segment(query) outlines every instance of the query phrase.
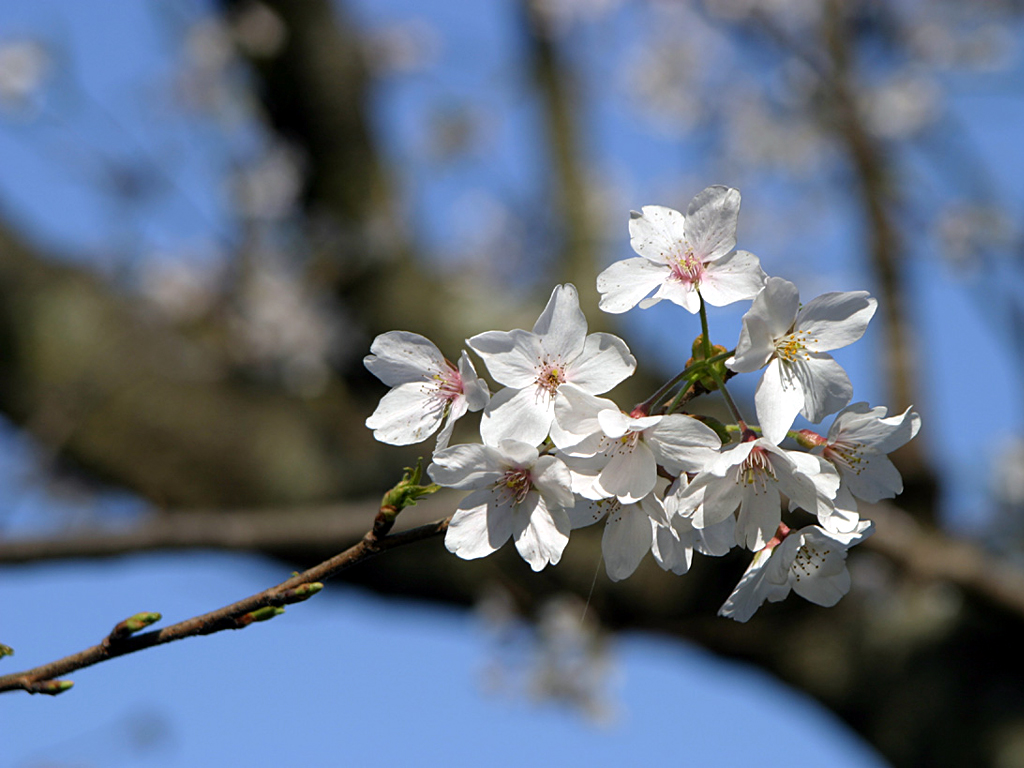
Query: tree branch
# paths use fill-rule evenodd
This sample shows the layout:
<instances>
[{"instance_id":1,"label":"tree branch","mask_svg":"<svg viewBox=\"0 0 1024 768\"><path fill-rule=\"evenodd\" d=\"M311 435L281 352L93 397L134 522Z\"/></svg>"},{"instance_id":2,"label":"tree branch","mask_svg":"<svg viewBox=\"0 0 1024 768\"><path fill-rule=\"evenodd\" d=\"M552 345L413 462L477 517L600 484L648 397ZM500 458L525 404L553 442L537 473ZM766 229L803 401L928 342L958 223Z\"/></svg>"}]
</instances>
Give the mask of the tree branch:
<instances>
[{"instance_id":1,"label":"tree branch","mask_svg":"<svg viewBox=\"0 0 1024 768\"><path fill-rule=\"evenodd\" d=\"M122 622L99 644L45 665L0 677L0 692L16 690L54 695L64 692L71 687L70 681L58 680L60 676L121 656L194 636L211 634L230 629L241 629L256 621L268 619L279 614L283 605L302 601L319 591L320 582L385 551L444 533L451 518L447 517L427 525L380 537L372 532L367 533L360 542L332 558L275 586L214 611L179 622L163 629L132 635L131 619ZM146 624L153 614L141 615L140 623Z\"/></svg>"}]
</instances>

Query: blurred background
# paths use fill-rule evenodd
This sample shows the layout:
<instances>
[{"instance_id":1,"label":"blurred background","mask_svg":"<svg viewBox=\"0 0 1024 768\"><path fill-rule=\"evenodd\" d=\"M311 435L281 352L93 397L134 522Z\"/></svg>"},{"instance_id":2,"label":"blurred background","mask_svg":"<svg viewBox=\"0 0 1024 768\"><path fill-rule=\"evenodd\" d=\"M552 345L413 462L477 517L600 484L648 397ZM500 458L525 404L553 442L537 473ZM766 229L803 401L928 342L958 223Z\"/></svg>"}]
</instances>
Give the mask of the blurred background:
<instances>
[{"instance_id":1,"label":"blurred background","mask_svg":"<svg viewBox=\"0 0 1024 768\"><path fill-rule=\"evenodd\" d=\"M276 764L315 760L520 765L528 760L790 765L794 751L817 765L1024 766L1024 442L1021 438L1024 355L1023 5L1015 0L498 0L482 3L399 0L138 1L0 3L0 641L16 648L0 673L36 665L95 644L123 617L152 609L174 622L258 591L341 550L368 529L382 494L433 442L406 450L377 444L362 424L386 389L361 366L374 335L397 328L422 333L455 360L465 337L484 330L531 326L556 282L575 282L592 328L622 335L642 370L613 394L626 407L683 367L700 322L671 304L612 317L598 312L594 278L610 262L629 257L628 210L655 203L679 209L710 183L743 191L738 246L758 254L767 273L796 281L805 301L825 291L870 289L880 308L864 340L835 354L854 381L854 400L922 413L922 435L895 456L907 489L895 503L862 510L879 532L850 557L854 591L828 611L792 597L741 626L714 616L747 564L743 555L695 565L682 579L646 562L631 580L613 585L599 567L599 535L575 534L562 563L535 576L512 550L467 564L433 539L352 569L314 600L268 624L141 653L75 674L76 689L60 697L0 696L0 765ZM743 306L711 312L712 341L733 347ZM400 527L449 515L453 500L440 495L403 514ZM750 412L756 377L738 377L731 388Z\"/></svg>"}]
</instances>

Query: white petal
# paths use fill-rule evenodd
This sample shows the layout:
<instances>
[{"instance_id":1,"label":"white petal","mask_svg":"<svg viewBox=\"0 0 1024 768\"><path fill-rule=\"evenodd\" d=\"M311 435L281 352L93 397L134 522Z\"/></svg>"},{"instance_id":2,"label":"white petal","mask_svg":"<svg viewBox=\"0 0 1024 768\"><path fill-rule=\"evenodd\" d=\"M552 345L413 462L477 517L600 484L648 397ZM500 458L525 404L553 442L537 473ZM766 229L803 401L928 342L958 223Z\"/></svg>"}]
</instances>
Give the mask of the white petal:
<instances>
[{"instance_id":1,"label":"white petal","mask_svg":"<svg viewBox=\"0 0 1024 768\"><path fill-rule=\"evenodd\" d=\"M618 507L617 503L610 499L593 500L577 498L574 506L566 510L572 530L591 525L602 519L613 506Z\"/></svg>"},{"instance_id":2,"label":"white petal","mask_svg":"<svg viewBox=\"0 0 1024 768\"><path fill-rule=\"evenodd\" d=\"M466 490L484 488L498 481L504 472L504 467L501 455L493 448L479 444L461 444L449 447L434 454L432 463L428 466L427 471L433 482L443 486Z\"/></svg>"},{"instance_id":3,"label":"white petal","mask_svg":"<svg viewBox=\"0 0 1024 768\"><path fill-rule=\"evenodd\" d=\"M769 277L766 281L764 289L754 300L748 314L760 317L765 323L773 338L779 339L788 334L796 319L799 307L799 291L793 283L777 277Z\"/></svg>"},{"instance_id":4,"label":"white petal","mask_svg":"<svg viewBox=\"0 0 1024 768\"><path fill-rule=\"evenodd\" d=\"M695 545L698 552L707 556L725 556L735 545L735 530L736 522L734 517L730 516L720 522L703 528L699 531Z\"/></svg>"},{"instance_id":5,"label":"white petal","mask_svg":"<svg viewBox=\"0 0 1024 768\"><path fill-rule=\"evenodd\" d=\"M694 511L692 515L693 525L697 528L702 528L719 523L731 516L740 504L742 496L742 486L732 477L721 478L707 473L701 473L691 483L680 499L680 503L697 495L703 486L703 502Z\"/></svg>"},{"instance_id":6,"label":"white petal","mask_svg":"<svg viewBox=\"0 0 1024 768\"><path fill-rule=\"evenodd\" d=\"M540 392L536 386L518 390L507 388L500 391L490 400L481 420L481 435L485 443L495 446L501 439L512 439L532 445L539 445L547 437L553 418L554 408L552 398L545 392Z\"/></svg>"},{"instance_id":7,"label":"white petal","mask_svg":"<svg viewBox=\"0 0 1024 768\"><path fill-rule=\"evenodd\" d=\"M559 386L554 403L555 420L552 426L551 433L552 440L558 448L578 456L592 455L598 451L604 435L597 418L598 413L603 410L618 411L618 407L610 400L588 394L574 385L568 383Z\"/></svg>"},{"instance_id":8,"label":"white petal","mask_svg":"<svg viewBox=\"0 0 1024 768\"><path fill-rule=\"evenodd\" d=\"M795 328L810 337L806 344L813 351L822 352L847 346L861 338L877 307L877 302L865 291L827 293L812 300L798 312Z\"/></svg>"},{"instance_id":9,"label":"white petal","mask_svg":"<svg viewBox=\"0 0 1024 768\"><path fill-rule=\"evenodd\" d=\"M548 507L571 508L574 504L574 498L571 489L571 477L570 472L566 465L557 457L546 455L537 459L531 472L532 484L545 500Z\"/></svg>"},{"instance_id":10,"label":"white petal","mask_svg":"<svg viewBox=\"0 0 1024 768\"><path fill-rule=\"evenodd\" d=\"M678 575L687 573L692 562L693 549L689 539L684 542L672 527L654 525L654 540L652 546L652 553L659 566Z\"/></svg>"},{"instance_id":11,"label":"white petal","mask_svg":"<svg viewBox=\"0 0 1024 768\"><path fill-rule=\"evenodd\" d=\"M764 585L764 568L772 557L771 551L764 550L756 554L740 581L718 613L719 616L728 617L740 622L745 622L750 619L767 597L767 591Z\"/></svg>"},{"instance_id":12,"label":"white petal","mask_svg":"<svg viewBox=\"0 0 1024 768\"><path fill-rule=\"evenodd\" d=\"M545 351L548 355L561 357L563 361L572 360L582 352L587 331L587 321L580 307L576 288L571 283L555 287L545 308L534 326L533 333L540 337Z\"/></svg>"},{"instance_id":13,"label":"white petal","mask_svg":"<svg viewBox=\"0 0 1024 768\"><path fill-rule=\"evenodd\" d=\"M715 306L724 306L738 301L753 300L764 287L766 276L760 265L758 258L749 252L740 250L707 265L700 283L700 293L708 304Z\"/></svg>"},{"instance_id":14,"label":"white petal","mask_svg":"<svg viewBox=\"0 0 1024 768\"><path fill-rule=\"evenodd\" d=\"M493 489L482 489L470 494L462 500L448 527L445 538L445 548L464 559L475 559L489 555L501 547L512 535L512 511L510 507L497 505Z\"/></svg>"},{"instance_id":15,"label":"white petal","mask_svg":"<svg viewBox=\"0 0 1024 768\"><path fill-rule=\"evenodd\" d=\"M431 387L423 381L400 384L387 393L381 400L376 410L366 421L366 426L374 431L374 437L382 442L394 445L406 445L421 442L435 432L440 425L444 412L443 402L431 395L437 389Z\"/></svg>"},{"instance_id":16,"label":"white petal","mask_svg":"<svg viewBox=\"0 0 1024 768\"><path fill-rule=\"evenodd\" d=\"M467 353L463 350L460 357L458 367L463 386L463 391L468 411L475 412L481 410L485 407L490 397L490 393L486 382L477 375L474 367Z\"/></svg>"},{"instance_id":17,"label":"white petal","mask_svg":"<svg viewBox=\"0 0 1024 768\"><path fill-rule=\"evenodd\" d=\"M602 539L602 551L608 576L614 581L620 581L632 575L645 555L652 548L653 534L650 517L635 504L625 505L610 515L606 523Z\"/></svg>"},{"instance_id":18,"label":"white petal","mask_svg":"<svg viewBox=\"0 0 1024 768\"><path fill-rule=\"evenodd\" d=\"M644 439L650 446L659 464L672 474L703 471L712 459L716 458L722 444L720 439L713 430L694 418L680 414L665 415L656 425L644 431Z\"/></svg>"},{"instance_id":19,"label":"white petal","mask_svg":"<svg viewBox=\"0 0 1024 768\"><path fill-rule=\"evenodd\" d=\"M748 490L742 494L735 532L735 537L737 544L753 551L761 550L774 535L781 521L780 499L777 484L769 479L767 489L756 492Z\"/></svg>"},{"instance_id":20,"label":"white petal","mask_svg":"<svg viewBox=\"0 0 1024 768\"><path fill-rule=\"evenodd\" d=\"M746 373L758 370L767 364L776 352L775 341L770 327L764 318L756 315L751 315L749 311L742 319L742 326L739 338L736 346L734 356L726 360L726 366L730 369L739 373Z\"/></svg>"},{"instance_id":21,"label":"white petal","mask_svg":"<svg viewBox=\"0 0 1024 768\"><path fill-rule=\"evenodd\" d=\"M364 358L364 366L385 384L392 387L430 377L446 368L445 358L434 344L421 335L404 331L393 331L377 336L371 346L372 354Z\"/></svg>"},{"instance_id":22,"label":"white petal","mask_svg":"<svg viewBox=\"0 0 1024 768\"><path fill-rule=\"evenodd\" d=\"M668 257L681 250L686 233L686 220L680 212L661 206L643 206L641 213L631 211L629 220L630 243L635 252L656 264L667 264Z\"/></svg>"},{"instance_id":23,"label":"white petal","mask_svg":"<svg viewBox=\"0 0 1024 768\"><path fill-rule=\"evenodd\" d=\"M467 340L467 344L483 359L488 371L497 382L511 388L518 389L534 384L540 372L539 366L545 355L541 340L534 334L517 329L509 332L490 331L479 334Z\"/></svg>"},{"instance_id":24,"label":"white petal","mask_svg":"<svg viewBox=\"0 0 1024 768\"><path fill-rule=\"evenodd\" d=\"M884 498L893 498L903 491L903 482L899 472L887 456L866 453L861 455L855 470L840 467L846 486L855 497L874 504Z\"/></svg>"},{"instance_id":25,"label":"white petal","mask_svg":"<svg viewBox=\"0 0 1024 768\"><path fill-rule=\"evenodd\" d=\"M784 439L796 416L804 406L805 398L801 379L797 376L790 365L779 359L774 359L768 365L755 391L755 407L759 424L765 439L776 445Z\"/></svg>"},{"instance_id":26,"label":"white petal","mask_svg":"<svg viewBox=\"0 0 1024 768\"><path fill-rule=\"evenodd\" d=\"M694 314L699 312L700 300L696 284L675 279L667 279L662 284L652 298L641 302L641 308L652 306L660 300L668 300Z\"/></svg>"},{"instance_id":27,"label":"white petal","mask_svg":"<svg viewBox=\"0 0 1024 768\"><path fill-rule=\"evenodd\" d=\"M599 487L618 498L624 504L636 503L653 490L657 480L657 468L655 459L649 448L641 440L632 449L614 453L608 463L601 472L598 481Z\"/></svg>"},{"instance_id":28,"label":"white petal","mask_svg":"<svg viewBox=\"0 0 1024 768\"><path fill-rule=\"evenodd\" d=\"M660 286L669 276L671 272L668 266L655 264L645 258L633 258L613 263L597 277L597 290L601 295L599 308L606 312L616 314L623 313L634 307L651 292Z\"/></svg>"},{"instance_id":29,"label":"white petal","mask_svg":"<svg viewBox=\"0 0 1024 768\"><path fill-rule=\"evenodd\" d=\"M803 390L804 401L800 412L811 422L818 423L826 416L843 408L852 397L853 389L848 376L843 368L829 355L822 353L812 353L810 357L800 361L792 367L799 379Z\"/></svg>"},{"instance_id":30,"label":"white petal","mask_svg":"<svg viewBox=\"0 0 1024 768\"><path fill-rule=\"evenodd\" d=\"M631 419L617 408L613 409L601 410L597 415L597 420L601 429L606 436L610 438L617 439L622 437L630 430L631 424Z\"/></svg>"},{"instance_id":31,"label":"white petal","mask_svg":"<svg viewBox=\"0 0 1024 768\"><path fill-rule=\"evenodd\" d=\"M713 261L726 255L735 247L738 216L741 198L738 190L722 186L713 186L707 188L694 197L689 205L686 216L686 240L701 261Z\"/></svg>"},{"instance_id":32,"label":"white petal","mask_svg":"<svg viewBox=\"0 0 1024 768\"><path fill-rule=\"evenodd\" d=\"M836 496L831 515L822 520L819 514L819 521L824 529L830 533L848 533L856 530L860 520L856 501L844 483L838 490Z\"/></svg>"},{"instance_id":33,"label":"white petal","mask_svg":"<svg viewBox=\"0 0 1024 768\"><path fill-rule=\"evenodd\" d=\"M603 333L595 333L586 337L582 353L565 366L566 383L571 383L591 394L601 394L608 391L631 375L636 370L636 361L623 340L611 334Z\"/></svg>"},{"instance_id":34,"label":"white petal","mask_svg":"<svg viewBox=\"0 0 1024 768\"><path fill-rule=\"evenodd\" d=\"M563 509L548 510L540 494L530 492L523 503L517 506L513 518L513 528L512 532L518 552L530 565L534 571L540 571L548 564L557 564L567 543L571 528L568 516Z\"/></svg>"}]
</instances>

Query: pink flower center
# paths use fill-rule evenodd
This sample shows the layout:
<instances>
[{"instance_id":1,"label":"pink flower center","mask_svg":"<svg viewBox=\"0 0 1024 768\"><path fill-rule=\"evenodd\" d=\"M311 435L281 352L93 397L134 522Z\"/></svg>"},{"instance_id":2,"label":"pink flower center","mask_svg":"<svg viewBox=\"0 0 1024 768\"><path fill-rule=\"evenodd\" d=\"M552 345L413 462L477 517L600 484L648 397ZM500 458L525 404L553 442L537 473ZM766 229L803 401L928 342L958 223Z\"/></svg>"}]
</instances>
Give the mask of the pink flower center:
<instances>
[{"instance_id":1,"label":"pink flower center","mask_svg":"<svg viewBox=\"0 0 1024 768\"><path fill-rule=\"evenodd\" d=\"M532 489L532 481L529 470L524 468L509 468L495 486L499 491L502 502L510 502L515 505L521 504Z\"/></svg>"},{"instance_id":2,"label":"pink flower center","mask_svg":"<svg viewBox=\"0 0 1024 768\"><path fill-rule=\"evenodd\" d=\"M737 470L737 482L742 482L752 487L756 494L766 490L769 479L776 481L776 474L772 466L770 454L760 447L755 446L747 457L739 466Z\"/></svg>"},{"instance_id":3,"label":"pink flower center","mask_svg":"<svg viewBox=\"0 0 1024 768\"><path fill-rule=\"evenodd\" d=\"M437 388L436 397L447 403L452 401L463 394L464 390L462 378L457 368L446 360L446 368L434 377L437 382Z\"/></svg>"},{"instance_id":4,"label":"pink flower center","mask_svg":"<svg viewBox=\"0 0 1024 768\"><path fill-rule=\"evenodd\" d=\"M558 389L558 386L566 381L564 368L559 365L560 361L550 362L545 360L540 369L536 381L537 386L553 397Z\"/></svg>"},{"instance_id":5,"label":"pink flower center","mask_svg":"<svg viewBox=\"0 0 1024 768\"><path fill-rule=\"evenodd\" d=\"M705 273L705 268L703 262L688 247L684 254L672 264L672 278L687 285L699 285Z\"/></svg>"}]
</instances>

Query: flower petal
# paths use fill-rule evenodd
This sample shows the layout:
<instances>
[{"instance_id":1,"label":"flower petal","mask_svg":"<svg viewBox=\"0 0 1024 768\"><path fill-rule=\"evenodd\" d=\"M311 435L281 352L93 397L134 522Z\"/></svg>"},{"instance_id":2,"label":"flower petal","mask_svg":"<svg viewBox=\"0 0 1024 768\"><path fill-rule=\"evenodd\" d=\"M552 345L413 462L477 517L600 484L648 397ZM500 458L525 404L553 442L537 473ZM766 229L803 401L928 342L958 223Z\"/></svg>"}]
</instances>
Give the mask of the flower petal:
<instances>
[{"instance_id":1,"label":"flower petal","mask_svg":"<svg viewBox=\"0 0 1024 768\"><path fill-rule=\"evenodd\" d=\"M779 359L774 359L768 365L757 387L755 394L755 408L764 438L774 445L778 445L785 437L797 415L804 406L805 398L802 382L790 365Z\"/></svg>"},{"instance_id":2,"label":"flower petal","mask_svg":"<svg viewBox=\"0 0 1024 768\"><path fill-rule=\"evenodd\" d=\"M636 360L623 340L615 335L604 333L595 333L587 336L581 354L566 364L566 383L573 383L589 394L603 394L633 374L637 365Z\"/></svg>"},{"instance_id":3,"label":"flower petal","mask_svg":"<svg viewBox=\"0 0 1024 768\"><path fill-rule=\"evenodd\" d=\"M610 514L605 526L602 538L602 551L608 577L614 581L620 581L632 575L647 552L651 549L653 541L653 531L650 518L638 505L629 504Z\"/></svg>"},{"instance_id":4,"label":"flower petal","mask_svg":"<svg viewBox=\"0 0 1024 768\"><path fill-rule=\"evenodd\" d=\"M428 379L446 367L444 356L434 344L421 335L404 331L393 331L376 336L371 346L371 355L364 357L365 367L385 384L392 387L406 383Z\"/></svg>"},{"instance_id":5,"label":"flower petal","mask_svg":"<svg viewBox=\"0 0 1024 768\"><path fill-rule=\"evenodd\" d=\"M539 373L539 361L544 360L545 352L540 339L536 335L520 329L507 332L501 331L490 331L478 334L467 340L467 344L482 358L492 377L500 384L517 389L532 385L536 380Z\"/></svg>"},{"instance_id":6,"label":"flower petal","mask_svg":"<svg viewBox=\"0 0 1024 768\"><path fill-rule=\"evenodd\" d=\"M848 376L840 364L826 353L813 353L793 367L803 389L804 402L800 411L810 422L818 423L826 416L843 408L852 397L853 388Z\"/></svg>"},{"instance_id":7,"label":"flower petal","mask_svg":"<svg viewBox=\"0 0 1024 768\"><path fill-rule=\"evenodd\" d=\"M533 333L541 338L541 343L546 355L559 357L566 362L573 359L582 352L587 331L587 321L580 307L578 296L575 286L569 283L555 287L545 308L535 324Z\"/></svg>"},{"instance_id":8,"label":"flower petal","mask_svg":"<svg viewBox=\"0 0 1024 768\"><path fill-rule=\"evenodd\" d=\"M534 571L540 571L548 564L557 564L568 541L571 528L567 513L561 509L548 510L540 494L530 492L522 504L517 505L513 519L513 535L516 547L520 554L530 565Z\"/></svg>"},{"instance_id":9,"label":"flower petal","mask_svg":"<svg viewBox=\"0 0 1024 768\"><path fill-rule=\"evenodd\" d=\"M554 411L553 400L544 392L539 392L537 387L533 386L519 390L508 388L502 390L492 397L483 414L480 427L481 435L485 443L495 445L503 439L512 439L535 446L540 444L547 436L553 419Z\"/></svg>"},{"instance_id":10,"label":"flower petal","mask_svg":"<svg viewBox=\"0 0 1024 768\"><path fill-rule=\"evenodd\" d=\"M711 186L698 193L689 204L685 222L687 242L701 261L714 261L725 256L735 247L737 226L741 197L738 190L723 186Z\"/></svg>"},{"instance_id":11,"label":"flower petal","mask_svg":"<svg viewBox=\"0 0 1024 768\"><path fill-rule=\"evenodd\" d=\"M613 263L597 277L597 290L601 295L599 307L602 311L615 314L623 313L634 307L651 292L660 286L671 274L669 266L655 264L645 258L632 258Z\"/></svg>"},{"instance_id":12,"label":"flower petal","mask_svg":"<svg viewBox=\"0 0 1024 768\"><path fill-rule=\"evenodd\" d=\"M822 352L847 346L861 338L877 308L877 301L864 291L826 293L812 300L798 312L795 328L809 336L811 340L805 342L808 349L813 351Z\"/></svg>"},{"instance_id":13,"label":"flower petal","mask_svg":"<svg viewBox=\"0 0 1024 768\"><path fill-rule=\"evenodd\" d=\"M511 537L513 515L510 507L497 505L493 489L480 489L470 494L461 501L449 525L445 538L445 548L464 559L475 559L489 555L501 547Z\"/></svg>"},{"instance_id":14,"label":"flower petal","mask_svg":"<svg viewBox=\"0 0 1024 768\"><path fill-rule=\"evenodd\" d=\"M615 496L624 504L632 504L638 502L652 491L657 481L657 467L655 459L651 451L642 441L638 441L633 448L615 452L608 463L601 472L598 481L599 487L608 493Z\"/></svg>"},{"instance_id":15,"label":"flower petal","mask_svg":"<svg viewBox=\"0 0 1024 768\"><path fill-rule=\"evenodd\" d=\"M432 462L426 470L434 483L444 486L463 490L484 488L498 481L504 472L502 458L498 451L489 446L478 444L459 444L434 453Z\"/></svg>"},{"instance_id":16,"label":"flower petal","mask_svg":"<svg viewBox=\"0 0 1024 768\"><path fill-rule=\"evenodd\" d=\"M365 422L367 427L374 430L374 437L381 442L394 445L407 445L421 442L438 429L444 414L443 402L431 395L436 389L425 382L417 381L399 385L390 390L381 400L376 410Z\"/></svg>"},{"instance_id":17,"label":"flower petal","mask_svg":"<svg viewBox=\"0 0 1024 768\"><path fill-rule=\"evenodd\" d=\"M764 287L766 276L760 265L758 258L747 251L739 250L717 261L707 264L699 288L701 295L707 303L713 306L724 306L738 301L753 300Z\"/></svg>"},{"instance_id":18,"label":"flower petal","mask_svg":"<svg viewBox=\"0 0 1024 768\"><path fill-rule=\"evenodd\" d=\"M686 233L686 219L680 212L663 206L650 205L642 207L642 212L631 211L629 224L630 244L634 251L655 264L666 264L669 257L681 249Z\"/></svg>"}]
</instances>

